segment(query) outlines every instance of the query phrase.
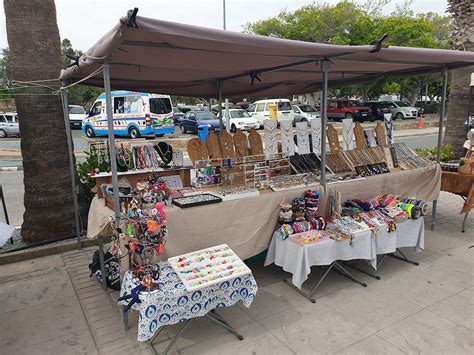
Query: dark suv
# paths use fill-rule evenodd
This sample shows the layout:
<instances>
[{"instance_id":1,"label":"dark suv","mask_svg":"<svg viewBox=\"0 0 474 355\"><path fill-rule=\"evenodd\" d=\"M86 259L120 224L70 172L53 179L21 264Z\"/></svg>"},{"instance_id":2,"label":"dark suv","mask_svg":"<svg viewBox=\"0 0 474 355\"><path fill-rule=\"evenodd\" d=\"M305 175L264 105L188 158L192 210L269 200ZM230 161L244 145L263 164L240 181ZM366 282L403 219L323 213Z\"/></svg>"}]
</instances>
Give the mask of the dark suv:
<instances>
[{"instance_id":1,"label":"dark suv","mask_svg":"<svg viewBox=\"0 0 474 355\"><path fill-rule=\"evenodd\" d=\"M356 121L363 122L369 118L370 108L362 104L360 101L356 100L334 99L329 99L328 102L328 107L327 114L328 118L332 118L334 121L339 120L346 118L350 118Z\"/></svg>"}]
</instances>

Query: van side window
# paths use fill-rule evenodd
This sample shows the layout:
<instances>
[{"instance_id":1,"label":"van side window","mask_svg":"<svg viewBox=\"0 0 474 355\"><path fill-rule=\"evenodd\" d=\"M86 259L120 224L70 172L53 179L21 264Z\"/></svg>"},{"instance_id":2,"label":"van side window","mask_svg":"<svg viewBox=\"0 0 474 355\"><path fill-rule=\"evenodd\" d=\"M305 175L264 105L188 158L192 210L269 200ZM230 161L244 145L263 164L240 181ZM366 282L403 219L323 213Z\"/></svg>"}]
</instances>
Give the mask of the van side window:
<instances>
[{"instance_id":1,"label":"van side window","mask_svg":"<svg viewBox=\"0 0 474 355\"><path fill-rule=\"evenodd\" d=\"M279 102L278 103L278 111L291 111L291 106L290 102L286 101L281 101Z\"/></svg>"},{"instance_id":2,"label":"van side window","mask_svg":"<svg viewBox=\"0 0 474 355\"><path fill-rule=\"evenodd\" d=\"M115 97L114 100L114 108L113 112L116 114L120 114L124 113L125 105L125 98L123 97Z\"/></svg>"},{"instance_id":3,"label":"van side window","mask_svg":"<svg viewBox=\"0 0 474 355\"><path fill-rule=\"evenodd\" d=\"M256 104L253 104L249 106L247 110L249 112L255 112L255 110Z\"/></svg>"},{"instance_id":4,"label":"van side window","mask_svg":"<svg viewBox=\"0 0 474 355\"><path fill-rule=\"evenodd\" d=\"M6 123L7 122L5 116L1 115L0 116L0 123Z\"/></svg>"},{"instance_id":5,"label":"van side window","mask_svg":"<svg viewBox=\"0 0 474 355\"><path fill-rule=\"evenodd\" d=\"M256 112L262 112L264 111L265 103L260 103L258 104L257 104L256 108Z\"/></svg>"},{"instance_id":6,"label":"van side window","mask_svg":"<svg viewBox=\"0 0 474 355\"><path fill-rule=\"evenodd\" d=\"M126 96L124 102L124 113L138 114L142 114L142 109L143 105L142 102L142 98L139 96Z\"/></svg>"},{"instance_id":7,"label":"van side window","mask_svg":"<svg viewBox=\"0 0 474 355\"><path fill-rule=\"evenodd\" d=\"M102 110L102 103L103 102L99 101L94 104L90 111L90 115L93 116L101 114Z\"/></svg>"}]
</instances>

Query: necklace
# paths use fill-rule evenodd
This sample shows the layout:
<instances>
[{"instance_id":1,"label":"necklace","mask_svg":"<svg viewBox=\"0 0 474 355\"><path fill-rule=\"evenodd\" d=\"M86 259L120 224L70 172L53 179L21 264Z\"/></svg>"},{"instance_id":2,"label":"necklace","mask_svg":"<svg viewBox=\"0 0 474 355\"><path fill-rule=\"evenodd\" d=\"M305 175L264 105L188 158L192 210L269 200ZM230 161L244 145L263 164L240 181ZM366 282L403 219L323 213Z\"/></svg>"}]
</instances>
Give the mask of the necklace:
<instances>
[{"instance_id":1,"label":"necklace","mask_svg":"<svg viewBox=\"0 0 474 355\"><path fill-rule=\"evenodd\" d=\"M265 154L268 160L269 159L271 158L278 153L278 149L276 135L277 121L275 120L264 120L264 132L265 150Z\"/></svg>"},{"instance_id":2,"label":"necklace","mask_svg":"<svg viewBox=\"0 0 474 355\"><path fill-rule=\"evenodd\" d=\"M311 120L312 141L313 152L317 155L321 155L321 120L319 117Z\"/></svg>"},{"instance_id":3,"label":"necklace","mask_svg":"<svg viewBox=\"0 0 474 355\"><path fill-rule=\"evenodd\" d=\"M298 153L301 154L306 154L310 153L309 141L308 132L307 122L297 122L296 125L297 140L298 148Z\"/></svg>"},{"instance_id":4,"label":"necklace","mask_svg":"<svg viewBox=\"0 0 474 355\"><path fill-rule=\"evenodd\" d=\"M344 119L342 120L343 126L342 134L343 138L344 150L349 150L353 149L353 123L352 119Z\"/></svg>"},{"instance_id":5,"label":"necklace","mask_svg":"<svg viewBox=\"0 0 474 355\"><path fill-rule=\"evenodd\" d=\"M282 147L282 152L286 154L288 156L292 156L295 154L294 143L294 137L292 123L291 121L282 121L280 124L280 131Z\"/></svg>"}]
</instances>

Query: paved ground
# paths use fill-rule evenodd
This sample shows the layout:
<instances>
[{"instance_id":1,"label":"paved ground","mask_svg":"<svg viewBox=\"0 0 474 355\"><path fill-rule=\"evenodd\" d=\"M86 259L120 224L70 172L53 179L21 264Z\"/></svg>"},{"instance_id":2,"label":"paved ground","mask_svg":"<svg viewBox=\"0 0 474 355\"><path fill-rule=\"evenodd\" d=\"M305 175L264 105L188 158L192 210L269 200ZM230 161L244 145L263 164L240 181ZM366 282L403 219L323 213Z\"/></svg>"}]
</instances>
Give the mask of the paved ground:
<instances>
[{"instance_id":1,"label":"paved ground","mask_svg":"<svg viewBox=\"0 0 474 355\"><path fill-rule=\"evenodd\" d=\"M370 286L363 288L334 273L321 286L317 303L313 305L281 282L288 275L276 266L264 268L261 262L250 265L259 286L257 297L250 309L238 305L221 312L244 336L245 340L240 342L232 335L205 319L197 320L185 333L175 346L179 353L218 353L281 354L290 353L389 354L434 354L473 354L474 347L474 216L468 219L466 234L460 232L462 218L458 213L462 204L462 199L446 193L441 193L439 209L439 224L434 233L429 230L429 217L426 222L425 252L419 254L407 253L420 263L420 267L388 258L381 269L382 281L363 276ZM119 309L116 305L117 292L104 292L90 276L87 268L93 249L88 249L2 266L0 270L0 347L2 353L29 354L146 354L151 353L146 344L136 342L136 313L131 318L131 328L127 333L122 330ZM166 345L165 341L176 332L178 327L172 326L158 340L157 348L160 352ZM322 268L314 268L309 284L314 282Z\"/></svg>"}]
</instances>

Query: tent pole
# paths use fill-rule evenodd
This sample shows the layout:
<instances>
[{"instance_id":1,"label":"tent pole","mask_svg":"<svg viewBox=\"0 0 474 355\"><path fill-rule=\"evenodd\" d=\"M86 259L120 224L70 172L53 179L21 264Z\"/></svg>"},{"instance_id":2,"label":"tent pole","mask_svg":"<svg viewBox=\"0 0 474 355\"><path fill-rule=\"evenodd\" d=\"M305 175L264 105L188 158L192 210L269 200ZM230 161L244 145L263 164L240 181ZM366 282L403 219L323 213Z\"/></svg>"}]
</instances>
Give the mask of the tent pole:
<instances>
[{"instance_id":1,"label":"tent pole","mask_svg":"<svg viewBox=\"0 0 474 355\"><path fill-rule=\"evenodd\" d=\"M222 97L221 86L221 82L219 79L217 82L218 97L219 115L219 121L220 131L224 130L223 129L223 121L222 102Z\"/></svg>"},{"instance_id":2,"label":"tent pole","mask_svg":"<svg viewBox=\"0 0 474 355\"><path fill-rule=\"evenodd\" d=\"M71 184L73 201L74 209L77 244L78 250L82 249L81 248L81 232L79 208L78 199L77 192L78 194L78 188L76 184L75 177L74 157L73 148L69 116L69 109L67 89L61 90L63 110L64 119L66 134L68 148L69 162L69 167L71 178ZM62 86L64 87L67 85L65 81L62 81Z\"/></svg>"},{"instance_id":3,"label":"tent pole","mask_svg":"<svg viewBox=\"0 0 474 355\"><path fill-rule=\"evenodd\" d=\"M441 153L441 149L443 138L443 134L446 99L447 92L448 70L448 66L444 66L442 72L443 78L443 82L441 102L439 124L438 139L437 150L437 154L436 161L438 165L440 163ZM437 204L437 200L433 201L431 224L431 230L434 230L436 223Z\"/></svg>"},{"instance_id":4,"label":"tent pole","mask_svg":"<svg viewBox=\"0 0 474 355\"><path fill-rule=\"evenodd\" d=\"M322 133L321 142L321 174L320 183L325 189L326 185L326 137L327 115L327 101L328 79L329 65L329 61L324 60L320 62L323 75L323 80L321 90L322 90L320 107L321 109L321 135Z\"/></svg>"}]
</instances>

